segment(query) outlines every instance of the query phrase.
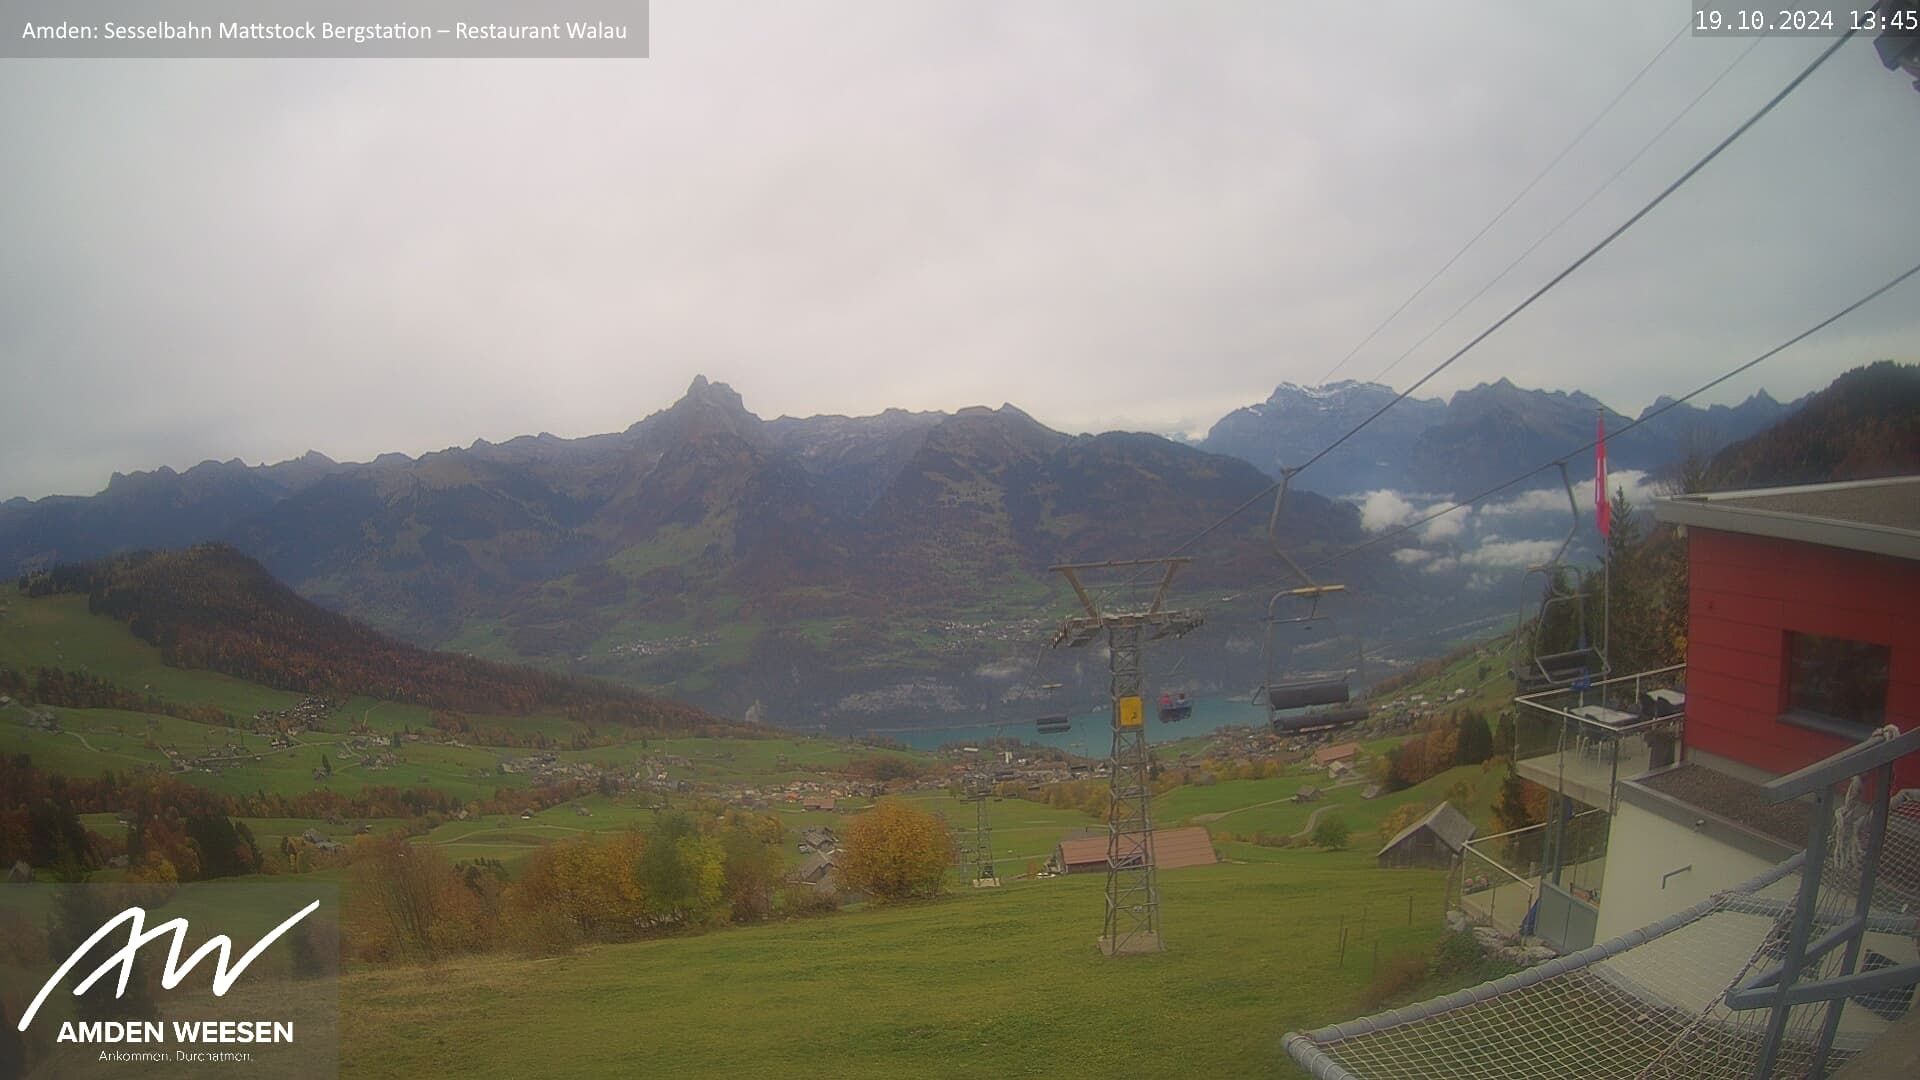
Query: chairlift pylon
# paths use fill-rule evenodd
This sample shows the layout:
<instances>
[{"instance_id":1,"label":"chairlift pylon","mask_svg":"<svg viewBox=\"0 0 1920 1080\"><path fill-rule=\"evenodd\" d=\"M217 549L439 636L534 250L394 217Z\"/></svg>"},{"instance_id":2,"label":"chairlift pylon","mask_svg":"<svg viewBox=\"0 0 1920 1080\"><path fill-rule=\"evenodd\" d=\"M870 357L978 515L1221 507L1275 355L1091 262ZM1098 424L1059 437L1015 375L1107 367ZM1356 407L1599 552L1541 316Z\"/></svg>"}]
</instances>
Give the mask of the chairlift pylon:
<instances>
[{"instance_id":1,"label":"chairlift pylon","mask_svg":"<svg viewBox=\"0 0 1920 1080\"><path fill-rule=\"evenodd\" d=\"M1567 534L1549 561L1529 567L1522 573L1520 605L1516 620L1515 645L1523 653L1514 666L1515 688L1524 691L1563 687L1583 689L1610 673L1603 621L1602 641L1593 642L1587 624L1586 603L1590 596L1574 578L1570 588L1562 589L1566 581L1564 558L1580 526L1580 513L1564 460L1556 463L1568 501L1571 523ZM1542 653L1542 635L1554 612L1571 608L1574 644L1571 648ZM1529 583L1536 574L1543 578L1541 599L1529 633L1526 615L1531 593Z\"/></svg>"},{"instance_id":2,"label":"chairlift pylon","mask_svg":"<svg viewBox=\"0 0 1920 1080\"><path fill-rule=\"evenodd\" d=\"M1350 672L1324 673L1281 679L1276 669L1275 647L1278 628L1284 625L1310 625L1327 617L1319 609L1324 596L1347 591L1344 584L1317 584L1288 554L1278 536L1278 521L1295 469L1283 469L1267 533L1274 551L1299 585L1278 590L1269 600L1262 656L1263 683L1254 693L1254 703L1265 707L1270 725L1280 712L1313 706L1345 704L1350 698ZM1283 601L1307 600L1306 612L1285 618L1280 614Z\"/></svg>"}]
</instances>

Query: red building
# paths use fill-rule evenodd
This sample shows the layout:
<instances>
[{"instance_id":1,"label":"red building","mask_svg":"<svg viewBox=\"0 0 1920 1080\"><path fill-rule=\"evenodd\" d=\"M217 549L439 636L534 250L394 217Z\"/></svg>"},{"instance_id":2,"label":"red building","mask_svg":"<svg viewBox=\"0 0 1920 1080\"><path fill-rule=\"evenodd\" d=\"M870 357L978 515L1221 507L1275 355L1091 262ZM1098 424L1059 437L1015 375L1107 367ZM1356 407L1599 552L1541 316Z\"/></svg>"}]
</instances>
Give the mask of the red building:
<instances>
[{"instance_id":1,"label":"red building","mask_svg":"<svg viewBox=\"0 0 1920 1080\"><path fill-rule=\"evenodd\" d=\"M1690 571L1685 740L1687 760L1707 764L1716 760L1775 776L1828 756L1886 723L1908 730L1920 723L1920 476L1883 480L1685 496L1659 502L1656 516L1686 529ZM1920 761L1908 760L1897 776L1899 786L1920 786Z\"/></svg>"},{"instance_id":2,"label":"red building","mask_svg":"<svg viewBox=\"0 0 1920 1080\"><path fill-rule=\"evenodd\" d=\"M1573 817L1549 816L1547 871L1526 893L1538 933L1562 949L1578 949L1646 925L1775 866L1805 845L1811 818L1805 801L1770 802L1762 785L1840 752L1889 723L1905 730L1920 726L1920 477L1730 492L1662 499L1655 505L1658 519L1684 528L1689 567L1688 641L1685 669L1619 674L1586 688L1521 695L1521 714L1553 720L1558 741L1518 757L1515 771L1572 804ZM1920 757L1896 765L1896 788L1920 787ZM1500 905L1488 901L1471 914L1500 923Z\"/></svg>"}]
</instances>

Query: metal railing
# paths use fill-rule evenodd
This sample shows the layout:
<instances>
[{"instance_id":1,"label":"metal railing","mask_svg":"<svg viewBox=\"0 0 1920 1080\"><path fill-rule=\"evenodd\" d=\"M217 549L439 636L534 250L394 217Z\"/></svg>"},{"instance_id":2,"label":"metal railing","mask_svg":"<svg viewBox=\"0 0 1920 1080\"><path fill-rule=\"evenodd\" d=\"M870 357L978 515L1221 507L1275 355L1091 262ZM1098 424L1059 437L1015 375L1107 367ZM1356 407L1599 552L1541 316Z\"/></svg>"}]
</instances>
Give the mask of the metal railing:
<instances>
[{"instance_id":1,"label":"metal railing","mask_svg":"<svg viewBox=\"0 0 1920 1080\"><path fill-rule=\"evenodd\" d=\"M1518 933L1538 898L1551 822L1543 822L1468 841L1463 847L1455 906L1475 920L1509 933ZM1562 882L1564 887L1580 888L1596 902L1608 835L1602 809L1587 809L1572 816L1570 834L1586 838L1577 844L1562 873L1574 875L1574 883Z\"/></svg>"},{"instance_id":2,"label":"metal railing","mask_svg":"<svg viewBox=\"0 0 1920 1080\"><path fill-rule=\"evenodd\" d=\"M1827 1009L1807 1076L1823 1077L1847 1002L1920 984L1920 963L1895 963L1869 971L1861 965L1865 935L1872 926L1878 879L1886 864L1895 762L1920 750L1920 728L1902 732L1889 725L1857 745L1764 785L1765 798L1772 804L1810 796L1812 808L1800 884L1792 907L1781 913L1791 920L1780 961L1746 977L1725 993L1725 1005L1734 1010L1769 1009L1767 1029L1755 1075L1760 1080L1771 1077L1794 1006L1825 1004ZM1836 829L1836 788L1847 784L1850 803L1861 777L1871 777L1865 821L1852 820L1853 832ZM1853 888L1847 913L1820 910L1823 878L1841 878L1832 884ZM1823 958L1839 954L1838 969L1822 976ZM1903 916L1914 898L1909 894L1900 905Z\"/></svg>"},{"instance_id":3,"label":"metal railing","mask_svg":"<svg viewBox=\"0 0 1920 1080\"><path fill-rule=\"evenodd\" d=\"M1603 809L1612 812L1618 781L1677 761L1685 707L1664 701L1662 692L1678 691L1684 682L1684 664L1599 681L1583 688L1556 689L1514 698L1521 711L1516 723L1515 760L1554 776L1553 790L1562 795L1579 794L1582 802L1598 806L1596 792L1605 792Z\"/></svg>"}]
</instances>

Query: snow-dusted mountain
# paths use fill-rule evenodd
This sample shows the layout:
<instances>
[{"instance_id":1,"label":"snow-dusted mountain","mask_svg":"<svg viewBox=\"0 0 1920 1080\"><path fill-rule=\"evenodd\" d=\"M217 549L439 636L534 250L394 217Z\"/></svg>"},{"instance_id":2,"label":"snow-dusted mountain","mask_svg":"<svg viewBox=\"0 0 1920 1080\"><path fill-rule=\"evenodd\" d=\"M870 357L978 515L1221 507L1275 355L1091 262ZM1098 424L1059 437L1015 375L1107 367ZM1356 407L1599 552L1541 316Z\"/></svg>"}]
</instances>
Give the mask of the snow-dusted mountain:
<instances>
[{"instance_id":1,"label":"snow-dusted mountain","mask_svg":"<svg viewBox=\"0 0 1920 1080\"><path fill-rule=\"evenodd\" d=\"M1609 431L1625 426L1629 419L1586 393L1521 388L1505 378L1455 393L1450 400L1412 397L1391 409L1300 477L1299 486L1333 496L1382 489L1465 495L1509 478L1518 466L1548 460L1592 439L1597 415L1604 415ZM1201 445L1207 450L1237 456L1276 476L1282 466L1300 464L1392 400L1396 391L1378 383L1340 381L1316 388L1282 382L1265 402L1234 410L1215 425ZM1609 443L1610 456L1616 467L1658 472L1690 453L1708 454L1777 423L1801 403L1781 404L1763 390L1736 406L1679 406ZM1669 403L1664 398L1642 411L1642 417Z\"/></svg>"},{"instance_id":2,"label":"snow-dusted mountain","mask_svg":"<svg viewBox=\"0 0 1920 1080\"><path fill-rule=\"evenodd\" d=\"M1384 384L1344 380L1313 388L1283 381L1266 401L1238 409L1217 421L1201 444L1204 449L1239 457L1276 476L1280 467L1299 464L1392 400L1396 392ZM1307 489L1334 494L1404 486L1406 463L1420 434L1444 421L1448 407L1439 399L1412 398L1398 405L1301 477Z\"/></svg>"}]
</instances>

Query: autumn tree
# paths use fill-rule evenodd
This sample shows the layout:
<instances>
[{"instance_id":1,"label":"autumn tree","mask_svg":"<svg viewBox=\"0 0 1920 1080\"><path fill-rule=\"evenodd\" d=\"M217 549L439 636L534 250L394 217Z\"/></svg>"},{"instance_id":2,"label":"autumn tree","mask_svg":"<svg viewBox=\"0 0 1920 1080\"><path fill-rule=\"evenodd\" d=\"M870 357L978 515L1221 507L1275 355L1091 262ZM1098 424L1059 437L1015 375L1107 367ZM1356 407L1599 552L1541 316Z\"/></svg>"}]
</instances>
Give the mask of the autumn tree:
<instances>
[{"instance_id":1,"label":"autumn tree","mask_svg":"<svg viewBox=\"0 0 1920 1080\"><path fill-rule=\"evenodd\" d=\"M1423 803L1409 802L1397 807L1387 815L1378 828L1379 838L1384 845L1408 826L1419 820L1432 808Z\"/></svg>"},{"instance_id":2,"label":"autumn tree","mask_svg":"<svg viewBox=\"0 0 1920 1080\"><path fill-rule=\"evenodd\" d=\"M650 919L646 893L637 872L646 838L635 830L608 837L592 837L561 841L543 846L532 853L505 897L508 934L533 951L559 951L581 940L619 941L637 936Z\"/></svg>"},{"instance_id":3,"label":"autumn tree","mask_svg":"<svg viewBox=\"0 0 1920 1080\"><path fill-rule=\"evenodd\" d=\"M771 827L771 843L765 826L757 831L750 823L736 822L729 825L721 832L719 843L722 856L722 885L723 901L729 917L734 923L762 920L772 913L776 889L782 877L785 863L781 849L783 832L777 820L769 819Z\"/></svg>"},{"instance_id":4,"label":"autumn tree","mask_svg":"<svg viewBox=\"0 0 1920 1080\"><path fill-rule=\"evenodd\" d=\"M1510 766L1496 796L1492 810L1494 826L1497 832L1512 832L1546 821L1548 793L1544 787L1527 782ZM1515 858L1529 860L1538 857L1542 839L1537 829L1532 833L1515 837L1508 841L1508 848Z\"/></svg>"},{"instance_id":5,"label":"autumn tree","mask_svg":"<svg viewBox=\"0 0 1920 1080\"><path fill-rule=\"evenodd\" d=\"M426 844L416 845L400 834L360 839L354 848L351 887L347 890L349 929L348 936L363 955L376 959L410 956L430 960L480 947L493 939L493 914L436 847Z\"/></svg>"},{"instance_id":6,"label":"autumn tree","mask_svg":"<svg viewBox=\"0 0 1920 1080\"><path fill-rule=\"evenodd\" d=\"M841 870L847 884L883 901L936 896L944 889L947 870L954 858L952 843L943 818L898 800L886 799L856 819L849 828Z\"/></svg>"},{"instance_id":7,"label":"autumn tree","mask_svg":"<svg viewBox=\"0 0 1920 1080\"><path fill-rule=\"evenodd\" d=\"M724 857L718 842L701 834L691 818L681 813L659 814L642 850L635 871L652 918L662 923L697 924L711 922L723 917L721 903L724 884Z\"/></svg>"}]
</instances>

